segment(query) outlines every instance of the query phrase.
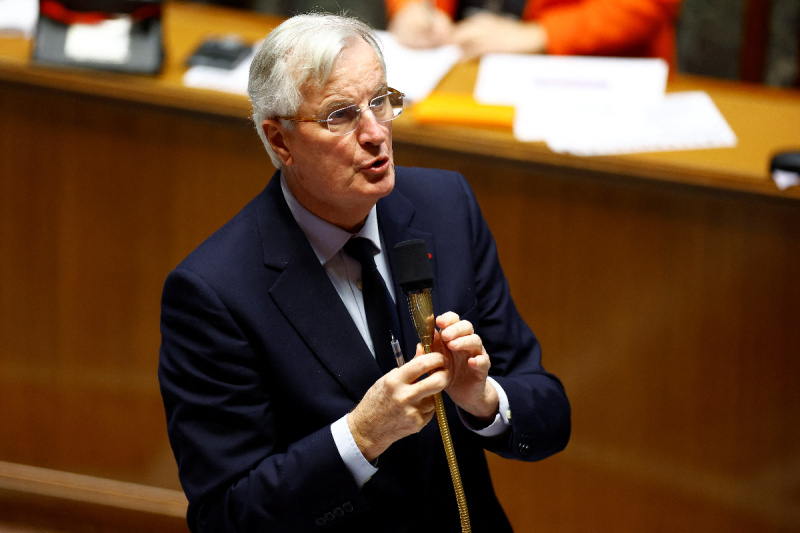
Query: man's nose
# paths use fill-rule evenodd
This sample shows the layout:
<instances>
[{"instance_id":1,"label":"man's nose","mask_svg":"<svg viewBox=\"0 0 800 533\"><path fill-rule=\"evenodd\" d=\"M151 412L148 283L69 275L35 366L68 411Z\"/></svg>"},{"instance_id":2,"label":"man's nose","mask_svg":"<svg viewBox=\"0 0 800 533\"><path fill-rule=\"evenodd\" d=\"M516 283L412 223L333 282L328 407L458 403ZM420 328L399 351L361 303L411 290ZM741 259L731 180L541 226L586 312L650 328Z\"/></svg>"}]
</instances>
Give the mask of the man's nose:
<instances>
[{"instance_id":1,"label":"man's nose","mask_svg":"<svg viewBox=\"0 0 800 533\"><path fill-rule=\"evenodd\" d=\"M360 143L380 144L386 140L387 134L387 129L383 125L384 123L378 121L371 108L369 107L362 111L356 132Z\"/></svg>"}]
</instances>

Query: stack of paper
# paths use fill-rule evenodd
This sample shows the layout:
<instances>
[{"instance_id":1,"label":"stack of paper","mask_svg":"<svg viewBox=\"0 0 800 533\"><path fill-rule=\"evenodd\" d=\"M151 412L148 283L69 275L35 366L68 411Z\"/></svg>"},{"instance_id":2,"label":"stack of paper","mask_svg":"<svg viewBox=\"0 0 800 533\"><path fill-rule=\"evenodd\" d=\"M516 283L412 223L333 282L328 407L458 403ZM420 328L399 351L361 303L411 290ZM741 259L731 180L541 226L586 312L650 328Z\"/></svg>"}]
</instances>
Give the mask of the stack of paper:
<instances>
[{"instance_id":1,"label":"stack of paper","mask_svg":"<svg viewBox=\"0 0 800 533\"><path fill-rule=\"evenodd\" d=\"M659 102L642 105L629 106L621 103L607 104L578 104L558 116L554 116L551 109L525 107L518 109L514 129L520 137L527 134L525 125L543 120L552 126L542 135L552 151L582 155L603 155L734 146L736 142L735 135L708 95L703 91L668 94Z\"/></svg>"},{"instance_id":2,"label":"stack of paper","mask_svg":"<svg viewBox=\"0 0 800 533\"><path fill-rule=\"evenodd\" d=\"M475 93L476 100L482 103L511 105L515 106L514 135L521 141L545 141L553 151L580 155L603 155L732 146L736 144L735 135L708 95L702 92L693 92L666 94L667 64L659 59L594 58L520 55L487 55L482 58Z\"/></svg>"}]
</instances>

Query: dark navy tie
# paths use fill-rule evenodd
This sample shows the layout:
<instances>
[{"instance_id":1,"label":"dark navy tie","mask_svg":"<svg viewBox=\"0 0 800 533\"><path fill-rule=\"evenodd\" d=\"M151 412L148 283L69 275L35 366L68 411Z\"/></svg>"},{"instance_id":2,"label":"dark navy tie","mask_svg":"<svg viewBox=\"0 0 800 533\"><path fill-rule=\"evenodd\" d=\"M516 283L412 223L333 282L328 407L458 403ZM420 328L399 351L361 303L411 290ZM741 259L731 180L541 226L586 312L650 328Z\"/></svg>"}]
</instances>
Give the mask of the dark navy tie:
<instances>
[{"instance_id":1,"label":"dark navy tie","mask_svg":"<svg viewBox=\"0 0 800 533\"><path fill-rule=\"evenodd\" d=\"M399 320L396 307L387 288L383 278L378 270L374 260L376 248L368 239L357 237L349 240L342 249L349 255L360 262L362 269L362 292L369 331L374 347L376 359L384 374L397 366L391 347L392 333L399 341L400 335Z\"/></svg>"}]
</instances>

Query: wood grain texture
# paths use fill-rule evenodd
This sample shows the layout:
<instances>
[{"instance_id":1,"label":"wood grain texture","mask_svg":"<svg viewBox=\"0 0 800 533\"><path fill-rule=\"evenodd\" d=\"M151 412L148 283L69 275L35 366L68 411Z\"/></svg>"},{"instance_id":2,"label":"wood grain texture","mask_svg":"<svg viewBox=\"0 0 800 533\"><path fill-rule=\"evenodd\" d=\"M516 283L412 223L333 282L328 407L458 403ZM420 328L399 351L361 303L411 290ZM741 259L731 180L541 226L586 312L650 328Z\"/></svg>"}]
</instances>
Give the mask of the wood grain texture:
<instances>
[{"instance_id":1,"label":"wood grain texture","mask_svg":"<svg viewBox=\"0 0 800 533\"><path fill-rule=\"evenodd\" d=\"M494 235L516 304L543 344L545 366L563 379L573 406L573 437L566 451L541 463L525 464L490 458L496 489L517 531L727 531L800 532L800 334L795 324L800 313L800 191L777 191L766 171L770 152L800 144L800 100L795 93L680 76L670 81L671 90L707 89L740 138L737 148L582 159L551 153L544 145L515 142L510 131L415 125L409 115L394 122L396 163L459 170L470 180ZM181 87L182 60L209 28L236 29L254 38L266 32L274 20L173 1L167 12L169 58L162 77L146 78L39 68L28 63L24 41L0 40L0 398L4 429L0 434L0 461L171 491L181 490L168 442L156 377L160 293L165 276L180 260L265 186L273 170L248 118L247 98ZM0 517L14 509L58 509L57 520L69 520L69 510L83 507L5 484L0 489ZM468 91L477 70L467 63L443 80L443 88ZM139 530L169 530L170 525L156 524Z\"/></svg>"}]
</instances>

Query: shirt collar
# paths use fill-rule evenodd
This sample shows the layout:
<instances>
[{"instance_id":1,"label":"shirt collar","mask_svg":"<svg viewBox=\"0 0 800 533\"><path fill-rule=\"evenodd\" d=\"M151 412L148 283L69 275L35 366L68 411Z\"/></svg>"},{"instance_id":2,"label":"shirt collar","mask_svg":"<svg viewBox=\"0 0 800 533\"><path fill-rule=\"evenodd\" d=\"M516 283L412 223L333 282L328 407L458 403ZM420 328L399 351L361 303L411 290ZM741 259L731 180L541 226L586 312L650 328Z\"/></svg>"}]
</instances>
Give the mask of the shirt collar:
<instances>
[{"instance_id":1,"label":"shirt collar","mask_svg":"<svg viewBox=\"0 0 800 533\"><path fill-rule=\"evenodd\" d=\"M281 170L280 176L282 192L292 214L307 238L320 263L324 265L339 252L346 242L352 237L361 237L369 239L378 250L382 250L375 205L370 211L363 227L358 233L352 234L318 217L303 206L290 191L284 174Z\"/></svg>"}]
</instances>

